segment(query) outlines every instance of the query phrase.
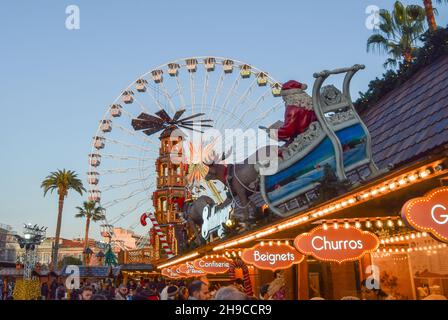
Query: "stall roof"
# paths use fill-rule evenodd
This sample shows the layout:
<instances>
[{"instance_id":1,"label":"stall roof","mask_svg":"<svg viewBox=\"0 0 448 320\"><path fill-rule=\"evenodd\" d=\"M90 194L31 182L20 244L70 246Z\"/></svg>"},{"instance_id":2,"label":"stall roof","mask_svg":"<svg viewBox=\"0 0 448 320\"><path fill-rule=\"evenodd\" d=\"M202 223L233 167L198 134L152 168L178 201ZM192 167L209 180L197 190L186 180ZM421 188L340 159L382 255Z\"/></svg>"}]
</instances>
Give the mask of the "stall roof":
<instances>
[{"instance_id":1,"label":"stall roof","mask_svg":"<svg viewBox=\"0 0 448 320\"><path fill-rule=\"evenodd\" d=\"M111 267L107 266L77 266L79 269L79 276L83 278L93 277L92 278L98 277L98 278L110 276L111 272ZM66 266L62 269L61 274L63 276L67 276L71 274L72 274L72 272L67 270L67 266Z\"/></svg>"},{"instance_id":2,"label":"stall roof","mask_svg":"<svg viewBox=\"0 0 448 320\"><path fill-rule=\"evenodd\" d=\"M375 162L380 168L384 168L391 164L397 166L416 160L433 149L437 147L448 143L448 56L444 56L419 71L410 79L389 93L375 104L371 106L361 115L372 136L372 150Z\"/></svg>"},{"instance_id":3,"label":"stall roof","mask_svg":"<svg viewBox=\"0 0 448 320\"><path fill-rule=\"evenodd\" d=\"M113 268L112 272L115 278L117 276L123 271L136 271L147 272L151 272L155 271L155 268L153 264L124 264Z\"/></svg>"},{"instance_id":4,"label":"stall roof","mask_svg":"<svg viewBox=\"0 0 448 320\"><path fill-rule=\"evenodd\" d=\"M23 269L16 269L15 267L13 268L4 268L0 270L0 276L16 277L20 277L23 276Z\"/></svg>"}]
</instances>

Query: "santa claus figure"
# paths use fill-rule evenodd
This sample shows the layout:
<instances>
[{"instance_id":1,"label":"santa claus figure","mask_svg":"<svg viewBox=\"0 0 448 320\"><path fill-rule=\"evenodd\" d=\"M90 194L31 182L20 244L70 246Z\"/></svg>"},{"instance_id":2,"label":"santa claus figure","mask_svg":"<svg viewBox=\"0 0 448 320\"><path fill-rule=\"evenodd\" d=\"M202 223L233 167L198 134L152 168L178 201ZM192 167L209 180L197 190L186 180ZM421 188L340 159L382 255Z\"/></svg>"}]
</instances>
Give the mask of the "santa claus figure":
<instances>
[{"instance_id":1,"label":"santa claus figure","mask_svg":"<svg viewBox=\"0 0 448 320\"><path fill-rule=\"evenodd\" d=\"M287 145L293 141L296 136L306 131L306 130L312 122L317 121L317 119L312 107L312 98L305 92L307 85L294 80L290 80L282 85L281 95L285 103L285 111L284 122L277 132L277 139L285 141Z\"/></svg>"}]
</instances>

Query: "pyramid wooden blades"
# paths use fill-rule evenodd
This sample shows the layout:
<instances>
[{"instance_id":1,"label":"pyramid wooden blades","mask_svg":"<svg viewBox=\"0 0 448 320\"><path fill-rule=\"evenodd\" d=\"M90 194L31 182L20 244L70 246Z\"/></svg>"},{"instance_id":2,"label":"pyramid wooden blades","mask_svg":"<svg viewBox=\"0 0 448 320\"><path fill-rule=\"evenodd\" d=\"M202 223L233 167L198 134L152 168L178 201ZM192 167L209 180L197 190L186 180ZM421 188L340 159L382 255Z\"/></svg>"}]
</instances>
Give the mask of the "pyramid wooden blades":
<instances>
[{"instance_id":1,"label":"pyramid wooden blades","mask_svg":"<svg viewBox=\"0 0 448 320\"><path fill-rule=\"evenodd\" d=\"M204 115L206 114L204 113L198 113L187 117L180 120L178 121L181 122L185 122L183 121L187 120L197 117Z\"/></svg>"},{"instance_id":2,"label":"pyramid wooden blades","mask_svg":"<svg viewBox=\"0 0 448 320\"><path fill-rule=\"evenodd\" d=\"M184 109L180 110L178 110L175 114L172 120L175 122L183 115L186 110Z\"/></svg>"},{"instance_id":3,"label":"pyramid wooden blades","mask_svg":"<svg viewBox=\"0 0 448 320\"><path fill-rule=\"evenodd\" d=\"M162 109L155 113L155 114L160 117L160 118L166 122L171 122L172 120L171 118L164 109Z\"/></svg>"}]
</instances>

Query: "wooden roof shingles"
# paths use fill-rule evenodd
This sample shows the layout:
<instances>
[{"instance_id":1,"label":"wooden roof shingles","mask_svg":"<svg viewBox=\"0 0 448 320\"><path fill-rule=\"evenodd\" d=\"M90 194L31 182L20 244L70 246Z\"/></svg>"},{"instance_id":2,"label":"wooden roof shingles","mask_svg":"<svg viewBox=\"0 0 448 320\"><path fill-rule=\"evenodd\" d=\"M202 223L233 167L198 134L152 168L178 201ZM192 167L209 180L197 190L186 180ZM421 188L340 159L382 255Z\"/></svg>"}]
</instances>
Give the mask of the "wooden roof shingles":
<instances>
[{"instance_id":1,"label":"wooden roof shingles","mask_svg":"<svg viewBox=\"0 0 448 320\"><path fill-rule=\"evenodd\" d=\"M423 68L412 78L404 83L399 87L389 93L379 101L365 110L361 116L369 129L372 137L372 149L374 160L381 169L391 164L396 166L419 157L434 148L448 143L448 55L437 60L432 64Z\"/></svg>"}]
</instances>

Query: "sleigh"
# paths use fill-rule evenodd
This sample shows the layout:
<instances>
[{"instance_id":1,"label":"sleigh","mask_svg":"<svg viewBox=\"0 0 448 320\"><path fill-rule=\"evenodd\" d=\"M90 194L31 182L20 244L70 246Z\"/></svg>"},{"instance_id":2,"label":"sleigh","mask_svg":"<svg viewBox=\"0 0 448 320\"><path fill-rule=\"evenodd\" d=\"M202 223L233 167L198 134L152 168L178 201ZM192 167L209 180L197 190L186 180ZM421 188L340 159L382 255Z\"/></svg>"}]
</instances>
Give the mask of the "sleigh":
<instances>
[{"instance_id":1,"label":"sleigh","mask_svg":"<svg viewBox=\"0 0 448 320\"><path fill-rule=\"evenodd\" d=\"M305 132L297 136L287 147L281 148L281 156L278 161L278 168L274 174L260 176L260 191L264 200L275 214L285 217L302 209L308 208L319 196L319 187L330 170L339 182L347 181L349 175L356 174L361 175L361 171L367 168L370 176L377 175L379 171L372 160L371 143L371 138L368 130L354 108L349 91L351 79L357 71L364 69L364 65L355 65L352 67L320 72L313 75L315 79L312 96L313 107L318 121L312 122ZM326 79L336 74L345 74L343 84L342 92L333 85L322 86Z\"/></svg>"}]
</instances>

